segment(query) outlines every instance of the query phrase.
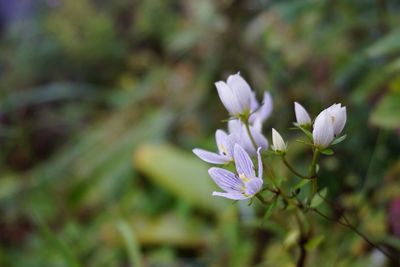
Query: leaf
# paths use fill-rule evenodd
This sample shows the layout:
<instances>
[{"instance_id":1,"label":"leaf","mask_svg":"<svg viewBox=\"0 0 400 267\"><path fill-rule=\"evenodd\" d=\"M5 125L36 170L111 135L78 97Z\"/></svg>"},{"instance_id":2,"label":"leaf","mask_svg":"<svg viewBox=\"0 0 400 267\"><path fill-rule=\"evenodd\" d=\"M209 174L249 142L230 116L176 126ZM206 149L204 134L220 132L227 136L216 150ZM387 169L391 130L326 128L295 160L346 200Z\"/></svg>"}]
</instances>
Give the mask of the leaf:
<instances>
[{"instance_id":1,"label":"leaf","mask_svg":"<svg viewBox=\"0 0 400 267\"><path fill-rule=\"evenodd\" d=\"M57 252L61 255L65 262L66 266L75 267L80 267L82 266L79 262L77 258L73 253L71 249L63 240L58 238L53 232L39 216L35 214L33 214L33 219L37 225L40 231L47 242L48 244L48 248L53 250Z\"/></svg>"},{"instance_id":2,"label":"leaf","mask_svg":"<svg viewBox=\"0 0 400 267\"><path fill-rule=\"evenodd\" d=\"M325 238L325 236L323 235L317 235L312 238L306 243L305 247L307 251L311 251L317 248Z\"/></svg>"},{"instance_id":3,"label":"leaf","mask_svg":"<svg viewBox=\"0 0 400 267\"><path fill-rule=\"evenodd\" d=\"M315 195L311 202L310 206L311 208L315 208L319 206L324 200L324 199L327 194L327 188L323 188L325 189L322 189L319 193Z\"/></svg>"},{"instance_id":4,"label":"leaf","mask_svg":"<svg viewBox=\"0 0 400 267\"><path fill-rule=\"evenodd\" d=\"M299 125L296 125L298 128L299 129L305 134L306 134L307 137L311 140L313 140L313 137L311 132L303 127Z\"/></svg>"},{"instance_id":5,"label":"leaf","mask_svg":"<svg viewBox=\"0 0 400 267\"><path fill-rule=\"evenodd\" d=\"M384 96L379 102L373 111L370 118L371 123L376 126L387 129L395 129L400 127L400 93L396 92L392 92Z\"/></svg>"},{"instance_id":6,"label":"leaf","mask_svg":"<svg viewBox=\"0 0 400 267\"><path fill-rule=\"evenodd\" d=\"M193 205L208 211L220 211L229 205L229 202L223 198L218 198L211 195L216 188L208 174L208 166L191 153L179 149L169 144L143 144L134 152L134 166L143 173L156 184L163 187L178 197L183 199Z\"/></svg>"},{"instance_id":7,"label":"leaf","mask_svg":"<svg viewBox=\"0 0 400 267\"><path fill-rule=\"evenodd\" d=\"M268 220L270 216L271 216L273 212L276 208L277 204L277 198L274 198L274 200L268 207L265 213L264 217L264 221Z\"/></svg>"},{"instance_id":8,"label":"leaf","mask_svg":"<svg viewBox=\"0 0 400 267\"><path fill-rule=\"evenodd\" d=\"M389 53L395 52L400 50L400 31L398 30L393 30L393 31L389 33L385 36L381 38L370 47L366 51L369 56L372 57L378 57L383 56Z\"/></svg>"},{"instance_id":9,"label":"leaf","mask_svg":"<svg viewBox=\"0 0 400 267\"><path fill-rule=\"evenodd\" d=\"M307 184L312 180L308 179L302 179L302 180L295 185L294 185L292 189L293 189L294 192L296 189L300 189L301 188Z\"/></svg>"},{"instance_id":10,"label":"leaf","mask_svg":"<svg viewBox=\"0 0 400 267\"><path fill-rule=\"evenodd\" d=\"M348 135L344 135L342 136L341 136L335 139L331 144L331 145L335 145L345 140L347 136Z\"/></svg>"},{"instance_id":11,"label":"leaf","mask_svg":"<svg viewBox=\"0 0 400 267\"><path fill-rule=\"evenodd\" d=\"M141 259L141 255L138 243L136 239L136 236L130 225L126 222L126 221L122 220L117 223L117 228L123 239L125 244L126 248L131 264L131 266L136 266L140 267L144 265Z\"/></svg>"},{"instance_id":12,"label":"leaf","mask_svg":"<svg viewBox=\"0 0 400 267\"><path fill-rule=\"evenodd\" d=\"M325 148L325 149L319 151L323 154L326 155L328 155L329 156L334 154L334 151L333 150L329 148Z\"/></svg>"}]
</instances>

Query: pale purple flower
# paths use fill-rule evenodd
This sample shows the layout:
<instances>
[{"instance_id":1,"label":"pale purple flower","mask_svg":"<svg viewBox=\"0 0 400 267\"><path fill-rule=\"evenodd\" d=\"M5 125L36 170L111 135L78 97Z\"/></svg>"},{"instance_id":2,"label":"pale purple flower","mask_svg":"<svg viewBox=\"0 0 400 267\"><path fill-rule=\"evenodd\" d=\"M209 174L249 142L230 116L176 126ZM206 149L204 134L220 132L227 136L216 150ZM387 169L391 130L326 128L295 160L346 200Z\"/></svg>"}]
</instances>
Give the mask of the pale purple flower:
<instances>
[{"instance_id":1,"label":"pale purple flower","mask_svg":"<svg viewBox=\"0 0 400 267\"><path fill-rule=\"evenodd\" d=\"M218 149L218 153L216 153L197 148L193 149L193 153L197 155L201 159L209 163L216 164L226 164L233 160L233 148L235 141L233 135L229 135L224 131L219 129L216 132L215 136Z\"/></svg>"},{"instance_id":2,"label":"pale purple flower","mask_svg":"<svg viewBox=\"0 0 400 267\"><path fill-rule=\"evenodd\" d=\"M245 151L252 156L256 155L256 149L253 144L250 138L245 125L239 120L230 120L228 123L228 131L232 136L235 143L240 144ZM260 147L264 149L268 149L268 141L262 133L262 126L260 122L255 122L254 125L249 126L251 134L253 137L257 147Z\"/></svg>"},{"instance_id":3,"label":"pale purple flower","mask_svg":"<svg viewBox=\"0 0 400 267\"><path fill-rule=\"evenodd\" d=\"M296 120L298 125L303 126L312 124L311 123L311 119L308 113L304 107L300 104L298 102L294 102L295 112Z\"/></svg>"},{"instance_id":4,"label":"pale purple flower","mask_svg":"<svg viewBox=\"0 0 400 267\"><path fill-rule=\"evenodd\" d=\"M251 114L249 120L251 124L257 123L261 123L262 124L270 115L273 109L273 104L271 96L269 92L265 92L261 106L256 98L254 92L252 97L251 106Z\"/></svg>"},{"instance_id":5,"label":"pale purple flower","mask_svg":"<svg viewBox=\"0 0 400 267\"><path fill-rule=\"evenodd\" d=\"M327 110L323 110L317 117L314 123L313 130L313 139L314 145L318 147L319 148L324 148L328 147L333 140L334 138L334 130L331 118L330 118L328 113Z\"/></svg>"},{"instance_id":6,"label":"pale purple flower","mask_svg":"<svg viewBox=\"0 0 400 267\"><path fill-rule=\"evenodd\" d=\"M224 192L213 192L213 196L220 196L235 200L241 200L251 198L262 189L263 182L262 178L263 172L262 161L260 152L261 148L257 148L258 164L258 175L256 176L254 165L250 157L240 145L236 144L234 147L234 158L237 174L224 169L214 167L209 169L209 174L214 181Z\"/></svg>"},{"instance_id":7,"label":"pale purple flower","mask_svg":"<svg viewBox=\"0 0 400 267\"><path fill-rule=\"evenodd\" d=\"M249 85L240 75L239 73L228 76L227 82L219 81L215 83L221 101L225 107L232 116L238 117L241 115L249 114L251 110L251 105L253 94Z\"/></svg>"},{"instance_id":8,"label":"pale purple flower","mask_svg":"<svg viewBox=\"0 0 400 267\"><path fill-rule=\"evenodd\" d=\"M333 125L333 129L334 133L335 136L339 135L342 131L346 123L347 116L346 113L346 107L342 107L340 103L338 104L334 104L326 109L326 111L330 120Z\"/></svg>"}]
</instances>

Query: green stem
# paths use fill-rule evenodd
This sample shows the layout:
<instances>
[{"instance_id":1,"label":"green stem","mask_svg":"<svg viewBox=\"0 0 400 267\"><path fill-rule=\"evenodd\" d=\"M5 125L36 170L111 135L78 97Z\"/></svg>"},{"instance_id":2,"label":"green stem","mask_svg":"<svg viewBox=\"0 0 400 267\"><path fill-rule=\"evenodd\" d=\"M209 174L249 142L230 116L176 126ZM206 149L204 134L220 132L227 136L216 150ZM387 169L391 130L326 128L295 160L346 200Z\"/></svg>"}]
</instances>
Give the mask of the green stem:
<instances>
[{"instance_id":1,"label":"green stem","mask_svg":"<svg viewBox=\"0 0 400 267\"><path fill-rule=\"evenodd\" d=\"M318 210L319 209L313 209L314 212L325 219L331 221L335 222L344 227L346 227L362 238L365 241L372 247L377 249L384 254L387 258L391 259L394 263L400 263L398 258L397 258L386 251L372 241L363 233L350 223L345 216L341 216L341 217L337 219L333 218L331 218ZM343 218L345 222L343 222L339 219Z\"/></svg>"},{"instance_id":2,"label":"green stem","mask_svg":"<svg viewBox=\"0 0 400 267\"><path fill-rule=\"evenodd\" d=\"M311 187L308 203L310 205L313 198L317 192L318 189L316 172L317 162L319 154L319 152L317 148L314 148L312 161L310 169L310 172L309 179L311 179Z\"/></svg>"},{"instance_id":3,"label":"green stem","mask_svg":"<svg viewBox=\"0 0 400 267\"><path fill-rule=\"evenodd\" d=\"M251 141L251 142L255 149L256 150L258 149L257 145L253 136L250 129L250 125L248 119L244 121L244 122L246 129L248 135Z\"/></svg>"},{"instance_id":4,"label":"green stem","mask_svg":"<svg viewBox=\"0 0 400 267\"><path fill-rule=\"evenodd\" d=\"M310 178L306 176L301 174L294 169L289 163L286 159L285 156L282 156L282 158L283 162L288 169L294 174L299 177L303 179L308 179Z\"/></svg>"},{"instance_id":5,"label":"green stem","mask_svg":"<svg viewBox=\"0 0 400 267\"><path fill-rule=\"evenodd\" d=\"M255 195L257 198L258 199L265 205L267 205L271 204L270 201L265 200L260 194L258 194Z\"/></svg>"}]
</instances>

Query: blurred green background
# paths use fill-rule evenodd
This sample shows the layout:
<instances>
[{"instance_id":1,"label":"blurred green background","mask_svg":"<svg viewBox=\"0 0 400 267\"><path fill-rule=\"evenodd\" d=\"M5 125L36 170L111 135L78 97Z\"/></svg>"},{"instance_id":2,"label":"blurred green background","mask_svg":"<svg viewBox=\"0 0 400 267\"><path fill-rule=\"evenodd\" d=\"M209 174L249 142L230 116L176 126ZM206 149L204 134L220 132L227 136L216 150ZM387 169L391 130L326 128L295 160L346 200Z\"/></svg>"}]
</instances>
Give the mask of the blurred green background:
<instances>
[{"instance_id":1,"label":"blurred green background","mask_svg":"<svg viewBox=\"0 0 400 267\"><path fill-rule=\"evenodd\" d=\"M228 115L219 100L213 83L239 71L260 97L265 90L272 91L274 111L264 128L269 140L272 125L289 140L290 159L300 169L305 169L310 156L305 147L295 141L299 134L289 130L294 119L293 102L298 100L315 116L324 108L338 101L347 106L348 120L345 130L347 139L335 148L335 156L321 158L320 185L328 188L328 197L350 211L353 222L370 237L400 256L400 2L395 0L308 0L302 1L234 0L118 0L114 1L96 0L0 0L0 266L89 266L294 266L296 255L294 224L287 212L280 211L261 221L264 211L259 205L248 206L246 202L235 203L211 196L214 186L207 174L207 166L190 153L193 146L214 149L214 130L225 127L223 121ZM318 247L310 245L309 266L389 266L380 254L351 232L319 218L314 218ZM281 164L273 163L278 172L286 174Z\"/></svg>"}]
</instances>

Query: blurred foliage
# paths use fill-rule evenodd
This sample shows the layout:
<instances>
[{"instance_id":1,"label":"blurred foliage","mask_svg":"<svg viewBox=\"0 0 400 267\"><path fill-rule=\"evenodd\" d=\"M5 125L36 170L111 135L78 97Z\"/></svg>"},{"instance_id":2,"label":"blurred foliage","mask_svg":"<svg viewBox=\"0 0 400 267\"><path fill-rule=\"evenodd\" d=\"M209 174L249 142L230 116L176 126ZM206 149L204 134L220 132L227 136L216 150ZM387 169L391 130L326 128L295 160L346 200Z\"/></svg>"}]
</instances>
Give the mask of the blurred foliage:
<instances>
[{"instance_id":1,"label":"blurred foliage","mask_svg":"<svg viewBox=\"0 0 400 267\"><path fill-rule=\"evenodd\" d=\"M274 112L264 131L269 134L272 125L289 138L292 160L301 171L311 155L296 141L297 135L287 130L293 120L293 101L299 101L314 114L334 102L344 103L348 107L347 139L336 147L335 157L324 157L321 163L321 186L327 188L329 198L351 211L351 219L374 239L395 251L400 251L399 218L395 212L400 194L400 15L400 2L393 0L360 0L250 1L142 0L134 1L72 0L14 1L0 0L0 266L294 266L297 253L295 242L297 236L288 213L266 215L262 222L255 219L266 212L256 205L250 207L245 203L231 203L211 196L213 185L206 172L207 167L189 153L192 147L214 148L213 130L222 126L227 113L219 102L213 83L239 70L259 94L270 89L274 98ZM308 245L310 266L386 266L383 258L355 235L337 225L315 218L315 237ZM286 175L280 164L271 162L279 175Z\"/></svg>"}]
</instances>

